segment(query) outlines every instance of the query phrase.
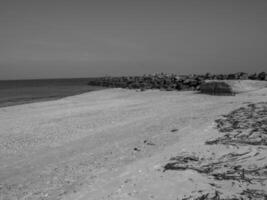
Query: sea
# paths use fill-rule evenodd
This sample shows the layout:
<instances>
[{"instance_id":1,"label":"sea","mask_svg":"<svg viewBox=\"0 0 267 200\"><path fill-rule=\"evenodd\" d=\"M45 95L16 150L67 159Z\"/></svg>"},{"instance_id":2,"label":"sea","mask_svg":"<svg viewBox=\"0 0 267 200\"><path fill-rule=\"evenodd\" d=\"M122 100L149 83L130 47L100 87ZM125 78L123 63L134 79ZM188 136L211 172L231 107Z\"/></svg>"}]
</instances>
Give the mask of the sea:
<instances>
[{"instance_id":1,"label":"sea","mask_svg":"<svg viewBox=\"0 0 267 200\"><path fill-rule=\"evenodd\" d=\"M71 79L46 79L24 80L4 80L0 81L0 107L12 106L16 105L43 101L54 100L66 97L80 94L93 91L104 89L104 88L96 86L90 86L87 84L91 78L73 78Z\"/></svg>"}]
</instances>

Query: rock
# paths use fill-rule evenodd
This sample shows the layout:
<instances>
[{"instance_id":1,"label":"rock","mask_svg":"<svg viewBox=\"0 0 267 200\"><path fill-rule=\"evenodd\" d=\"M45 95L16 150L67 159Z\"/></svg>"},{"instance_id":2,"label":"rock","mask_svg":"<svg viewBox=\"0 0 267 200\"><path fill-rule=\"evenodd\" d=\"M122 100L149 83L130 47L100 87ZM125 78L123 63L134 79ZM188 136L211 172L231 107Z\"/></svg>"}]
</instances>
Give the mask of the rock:
<instances>
[{"instance_id":1,"label":"rock","mask_svg":"<svg viewBox=\"0 0 267 200\"><path fill-rule=\"evenodd\" d=\"M262 72L258 74L258 79L261 80L267 80L267 73L263 72Z\"/></svg>"},{"instance_id":2,"label":"rock","mask_svg":"<svg viewBox=\"0 0 267 200\"><path fill-rule=\"evenodd\" d=\"M172 90L198 90L205 80L225 80L229 79L234 80L243 80L248 79L257 80L267 80L267 75L264 71L259 74L253 74L249 75L243 72L228 74L212 74L208 73L204 75L184 75L166 74L162 73L158 74L153 74L140 76L118 77L105 77L93 78L89 79L88 84L89 85L107 87L114 87L134 89L141 89L142 91L148 89L159 89L171 91Z\"/></svg>"},{"instance_id":3,"label":"rock","mask_svg":"<svg viewBox=\"0 0 267 200\"><path fill-rule=\"evenodd\" d=\"M233 95L233 91L231 87L231 86L224 82L216 81L210 81L212 82L207 82L200 85L200 92L202 93L214 95Z\"/></svg>"},{"instance_id":4,"label":"rock","mask_svg":"<svg viewBox=\"0 0 267 200\"><path fill-rule=\"evenodd\" d=\"M137 152L141 151L139 148L136 147L132 150L137 151L139 151Z\"/></svg>"}]
</instances>

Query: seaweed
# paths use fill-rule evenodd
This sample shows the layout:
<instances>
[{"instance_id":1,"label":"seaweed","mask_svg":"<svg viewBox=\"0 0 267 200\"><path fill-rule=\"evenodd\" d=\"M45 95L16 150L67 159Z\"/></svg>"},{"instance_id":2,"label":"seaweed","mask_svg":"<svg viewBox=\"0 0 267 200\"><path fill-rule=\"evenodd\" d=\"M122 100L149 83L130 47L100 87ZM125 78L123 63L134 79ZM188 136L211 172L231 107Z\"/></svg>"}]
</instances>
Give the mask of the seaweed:
<instances>
[{"instance_id":1,"label":"seaweed","mask_svg":"<svg viewBox=\"0 0 267 200\"><path fill-rule=\"evenodd\" d=\"M261 102L256 104L253 103L246 106L248 107L242 107L233 111L227 115L224 115L223 118L215 120L216 126L220 133L225 133L224 135L218 138L212 140L206 141L206 144L211 145L215 144L232 145L260 145L267 146L267 102Z\"/></svg>"}]
</instances>

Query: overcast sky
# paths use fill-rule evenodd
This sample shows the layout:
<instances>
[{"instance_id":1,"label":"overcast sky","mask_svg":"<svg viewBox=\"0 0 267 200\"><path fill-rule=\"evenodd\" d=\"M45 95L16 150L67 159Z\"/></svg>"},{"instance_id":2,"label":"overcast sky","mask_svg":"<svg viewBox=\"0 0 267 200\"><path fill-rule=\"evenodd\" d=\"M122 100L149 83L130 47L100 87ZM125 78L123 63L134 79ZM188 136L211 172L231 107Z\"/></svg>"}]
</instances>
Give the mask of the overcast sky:
<instances>
[{"instance_id":1,"label":"overcast sky","mask_svg":"<svg viewBox=\"0 0 267 200\"><path fill-rule=\"evenodd\" d=\"M240 71L251 72L267 71L267 0L261 0L120 0L71 0L16 0L0 0L0 79L54 78L61 77L84 77L108 75L132 75L159 72L171 72L180 74L213 72L218 73L236 72Z\"/></svg>"}]
</instances>

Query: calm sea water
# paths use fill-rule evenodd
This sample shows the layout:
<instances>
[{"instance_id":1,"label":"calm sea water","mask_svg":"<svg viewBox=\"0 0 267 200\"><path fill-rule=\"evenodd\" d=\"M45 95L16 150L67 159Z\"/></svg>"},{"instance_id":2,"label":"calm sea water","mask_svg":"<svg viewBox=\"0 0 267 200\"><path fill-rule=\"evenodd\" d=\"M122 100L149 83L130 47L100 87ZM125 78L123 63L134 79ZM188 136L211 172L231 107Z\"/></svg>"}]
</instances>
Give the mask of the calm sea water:
<instances>
[{"instance_id":1,"label":"calm sea water","mask_svg":"<svg viewBox=\"0 0 267 200\"><path fill-rule=\"evenodd\" d=\"M57 99L69 96L80 94L87 92L104 89L100 87L88 86L87 84L89 80L88 78L81 78L79 79L50 79L28 80L20 80L4 81L0 81L0 107L9 106L40 101L54 100Z\"/></svg>"}]
</instances>

